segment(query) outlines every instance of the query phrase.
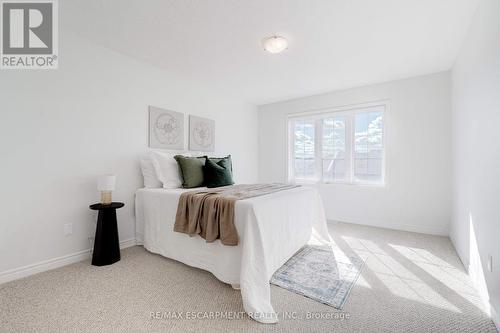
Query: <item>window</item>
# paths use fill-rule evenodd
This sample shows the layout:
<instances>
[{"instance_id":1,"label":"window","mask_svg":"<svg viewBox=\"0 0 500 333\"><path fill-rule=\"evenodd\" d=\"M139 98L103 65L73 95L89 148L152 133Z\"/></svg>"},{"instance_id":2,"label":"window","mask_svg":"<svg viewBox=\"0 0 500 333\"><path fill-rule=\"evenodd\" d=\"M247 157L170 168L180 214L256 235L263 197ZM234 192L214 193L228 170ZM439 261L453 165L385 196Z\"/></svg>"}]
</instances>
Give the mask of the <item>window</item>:
<instances>
[{"instance_id":1,"label":"window","mask_svg":"<svg viewBox=\"0 0 500 333\"><path fill-rule=\"evenodd\" d=\"M288 117L289 139L288 176L290 181L307 182L369 184L384 184L384 117L386 109L386 104L377 104L314 114L308 114Z\"/></svg>"}]
</instances>

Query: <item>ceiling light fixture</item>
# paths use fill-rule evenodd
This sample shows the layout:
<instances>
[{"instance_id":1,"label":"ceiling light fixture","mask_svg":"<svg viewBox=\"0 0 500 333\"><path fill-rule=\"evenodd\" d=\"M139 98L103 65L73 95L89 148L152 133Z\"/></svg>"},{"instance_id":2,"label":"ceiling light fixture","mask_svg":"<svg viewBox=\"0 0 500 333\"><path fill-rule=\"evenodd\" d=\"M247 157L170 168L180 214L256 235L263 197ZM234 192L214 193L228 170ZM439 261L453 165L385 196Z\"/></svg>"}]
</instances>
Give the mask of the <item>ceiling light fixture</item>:
<instances>
[{"instance_id":1,"label":"ceiling light fixture","mask_svg":"<svg viewBox=\"0 0 500 333\"><path fill-rule=\"evenodd\" d=\"M274 35L276 36L269 37L262 40L262 44L265 50L270 53L275 54L279 53L287 49L288 47L288 41L284 37Z\"/></svg>"}]
</instances>

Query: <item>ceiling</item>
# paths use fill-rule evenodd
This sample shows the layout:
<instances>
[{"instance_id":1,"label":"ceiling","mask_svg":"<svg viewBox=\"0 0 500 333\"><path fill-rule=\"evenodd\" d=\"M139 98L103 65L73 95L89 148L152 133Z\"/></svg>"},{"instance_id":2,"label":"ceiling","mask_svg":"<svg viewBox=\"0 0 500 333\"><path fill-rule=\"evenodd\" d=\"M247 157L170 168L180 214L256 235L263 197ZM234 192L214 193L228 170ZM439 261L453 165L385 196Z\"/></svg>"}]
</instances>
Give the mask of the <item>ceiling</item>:
<instances>
[{"instance_id":1,"label":"ceiling","mask_svg":"<svg viewBox=\"0 0 500 333\"><path fill-rule=\"evenodd\" d=\"M222 91L244 101L258 105L331 91L447 70L452 67L479 0L147 0L108 0L68 1L60 1L61 19L64 25L101 45L165 69L170 73ZM289 49L280 54L269 54L262 50L261 39L274 34L285 36L289 41Z\"/></svg>"}]
</instances>

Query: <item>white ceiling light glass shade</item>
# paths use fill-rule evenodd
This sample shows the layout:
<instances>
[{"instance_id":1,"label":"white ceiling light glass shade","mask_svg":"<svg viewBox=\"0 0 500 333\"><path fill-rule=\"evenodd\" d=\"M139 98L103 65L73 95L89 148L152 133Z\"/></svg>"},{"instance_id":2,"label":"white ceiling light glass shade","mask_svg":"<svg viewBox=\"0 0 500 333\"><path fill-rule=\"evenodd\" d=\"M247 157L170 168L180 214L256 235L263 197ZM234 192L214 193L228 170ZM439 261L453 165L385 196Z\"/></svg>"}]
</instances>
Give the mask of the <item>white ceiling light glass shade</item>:
<instances>
[{"instance_id":1,"label":"white ceiling light glass shade","mask_svg":"<svg viewBox=\"0 0 500 333\"><path fill-rule=\"evenodd\" d=\"M266 51L274 54L279 53L287 49L288 47L288 42L285 37L279 36L274 36L263 39L262 44L264 48Z\"/></svg>"}]
</instances>

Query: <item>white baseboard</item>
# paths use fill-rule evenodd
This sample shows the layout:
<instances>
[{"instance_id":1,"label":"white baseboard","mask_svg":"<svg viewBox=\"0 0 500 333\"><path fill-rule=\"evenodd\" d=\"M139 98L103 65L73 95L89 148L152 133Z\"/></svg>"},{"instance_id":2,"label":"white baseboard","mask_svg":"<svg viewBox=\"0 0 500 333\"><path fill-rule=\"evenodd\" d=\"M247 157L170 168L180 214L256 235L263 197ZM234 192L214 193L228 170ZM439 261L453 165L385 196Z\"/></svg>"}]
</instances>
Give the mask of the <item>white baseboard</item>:
<instances>
[{"instance_id":1,"label":"white baseboard","mask_svg":"<svg viewBox=\"0 0 500 333\"><path fill-rule=\"evenodd\" d=\"M127 240L120 241L120 248L123 249L137 245L136 240L135 238L131 238L129 239L125 239Z\"/></svg>"},{"instance_id":2,"label":"white baseboard","mask_svg":"<svg viewBox=\"0 0 500 333\"><path fill-rule=\"evenodd\" d=\"M497 332L500 332L500 318L498 313L493 305L493 304L490 303L490 314L491 318L495 325L497 329Z\"/></svg>"},{"instance_id":3,"label":"white baseboard","mask_svg":"<svg viewBox=\"0 0 500 333\"><path fill-rule=\"evenodd\" d=\"M367 222L365 221L357 221L335 220L328 220L329 223L339 223L337 222L345 223L363 225L395 230L412 232L433 235L444 236L449 237L449 232L448 228L440 227L432 227L419 225L397 224L391 223L391 224L372 221Z\"/></svg>"},{"instance_id":4,"label":"white baseboard","mask_svg":"<svg viewBox=\"0 0 500 333\"><path fill-rule=\"evenodd\" d=\"M452 233L450 236L451 241L459 258L475 288L478 292L481 299L484 305L488 311L492 320L497 328L497 332L500 332L500 319L499 314L496 309L489 296L487 293L481 293L481 288L479 282L475 279L474 274L471 274L472 271L470 263L470 259L462 253L461 247L457 246L458 245L456 240Z\"/></svg>"},{"instance_id":5,"label":"white baseboard","mask_svg":"<svg viewBox=\"0 0 500 333\"><path fill-rule=\"evenodd\" d=\"M92 249L89 249L77 252L56 258L51 259L9 270L0 273L0 284L18 279L67 265L89 259ZM136 245L135 237L127 240L120 241L120 248L122 249Z\"/></svg>"}]
</instances>

